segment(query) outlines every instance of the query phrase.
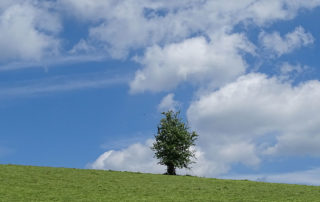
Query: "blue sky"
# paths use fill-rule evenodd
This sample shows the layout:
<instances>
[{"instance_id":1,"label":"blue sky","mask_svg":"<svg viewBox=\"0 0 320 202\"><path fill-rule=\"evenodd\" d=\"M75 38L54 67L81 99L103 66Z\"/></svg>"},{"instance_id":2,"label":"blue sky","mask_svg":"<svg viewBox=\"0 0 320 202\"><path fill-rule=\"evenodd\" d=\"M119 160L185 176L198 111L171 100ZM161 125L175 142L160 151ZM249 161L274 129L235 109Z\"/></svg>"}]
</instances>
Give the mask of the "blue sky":
<instances>
[{"instance_id":1,"label":"blue sky","mask_svg":"<svg viewBox=\"0 0 320 202\"><path fill-rule=\"evenodd\" d=\"M320 1L266 0L225 1L187 0L183 1L131 0L118 1L110 0L53 0L49 1L31 0L1 0L0 8L0 164L13 164L120 170L159 173L165 172L165 167L158 165L150 149L162 112L170 109L180 110L184 120L200 135L196 147L198 161L191 170L179 170L180 175L186 173L200 176L320 185L320 73L320 29L318 22L320 15Z\"/></svg>"}]
</instances>

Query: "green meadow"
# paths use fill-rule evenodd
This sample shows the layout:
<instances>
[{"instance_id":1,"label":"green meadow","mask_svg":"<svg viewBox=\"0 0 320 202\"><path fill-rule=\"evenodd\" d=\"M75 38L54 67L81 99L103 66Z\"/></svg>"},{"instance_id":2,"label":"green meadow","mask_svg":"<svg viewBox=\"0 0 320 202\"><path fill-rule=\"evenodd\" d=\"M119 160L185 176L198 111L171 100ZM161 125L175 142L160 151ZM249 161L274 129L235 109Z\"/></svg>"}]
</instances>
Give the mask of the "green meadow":
<instances>
[{"instance_id":1,"label":"green meadow","mask_svg":"<svg viewBox=\"0 0 320 202\"><path fill-rule=\"evenodd\" d=\"M62 168L43 167L8 165L0 165L0 201L10 202L11 201L124 201L229 201L320 201L320 187L257 182L242 180L227 180L204 178L188 176L173 176L111 171L93 170Z\"/></svg>"}]
</instances>

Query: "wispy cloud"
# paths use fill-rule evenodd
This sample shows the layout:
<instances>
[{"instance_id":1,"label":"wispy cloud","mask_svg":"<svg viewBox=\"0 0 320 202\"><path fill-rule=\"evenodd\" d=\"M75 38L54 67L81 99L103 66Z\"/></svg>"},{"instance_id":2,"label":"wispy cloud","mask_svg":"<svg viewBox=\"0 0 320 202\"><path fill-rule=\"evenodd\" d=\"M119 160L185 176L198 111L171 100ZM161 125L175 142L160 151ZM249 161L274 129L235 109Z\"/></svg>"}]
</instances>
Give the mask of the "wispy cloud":
<instances>
[{"instance_id":1,"label":"wispy cloud","mask_svg":"<svg viewBox=\"0 0 320 202\"><path fill-rule=\"evenodd\" d=\"M86 62L92 62L103 61L107 59L107 56L103 55L68 55L70 56L65 56L51 57L51 58L40 61L33 61L25 62L19 61L21 62L13 62L1 65L0 63L0 72L17 70L33 68L39 68L56 67L62 65L74 64Z\"/></svg>"},{"instance_id":2,"label":"wispy cloud","mask_svg":"<svg viewBox=\"0 0 320 202\"><path fill-rule=\"evenodd\" d=\"M280 36L279 32L274 32L270 34L264 32L260 33L259 38L264 48L279 57L280 56L291 52L301 47L307 46L314 43L314 38L311 33L305 31L303 27L300 26L295 28L295 30L291 32L286 34L285 36Z\"/></svg>"},{"instance_id":3,"label":"wispy cloud","mask_svg":"<svg viewBox=\"0 0 320 202\"><path fill-rule=\"evenodd\" d=\"M15 151L12 149L7 147L1 146L0 147L0 158L5 157L13 153Z\"/></svg>"},{"instance_id":4,"label":"wispy cloud","mask_svg":"<svg viewBox=\"0 0 320 202\"><path fill-rule=\"evenodd\" d=\"M281 183L297 184L312 185L320 185L320 168L313 168L313 169L301 171L284 173L258 174L238 175L232 175L223 177L223 178L230 179L246 179L256 181L270 182Z\"/></svg>"},{"instance_id":5,"label":"wispy cloud","mask_svg":"<svg viewBox=\"0 0 320 202\"><path fill-rule=\"evenodd\" d=\"M165 111L171 110L176 111L180 104L178 101L174 100L174 95L175 94L171 93L167 95L161 100L161 102L158 106L158 111L162 112Z\"/></svg>"},{"instance_id":6,"label":"wispy cloud","mask_svg":"<svg viewBox=\"0 0 320 202\"><path fill-rule=\"evenodd\" d=\"M33 96L43 94L69 91L85 89L92 88L103 88L115 85L127 84L129 80L129 77L122 76L122 77L113 76L113 77L102 73L89 74L78 76L58 76L47 79L35 80L27 81L19 84L14 87L10 87L0 88L0 98L8 98L26 96Z\"/></svg>"}]
</instances>

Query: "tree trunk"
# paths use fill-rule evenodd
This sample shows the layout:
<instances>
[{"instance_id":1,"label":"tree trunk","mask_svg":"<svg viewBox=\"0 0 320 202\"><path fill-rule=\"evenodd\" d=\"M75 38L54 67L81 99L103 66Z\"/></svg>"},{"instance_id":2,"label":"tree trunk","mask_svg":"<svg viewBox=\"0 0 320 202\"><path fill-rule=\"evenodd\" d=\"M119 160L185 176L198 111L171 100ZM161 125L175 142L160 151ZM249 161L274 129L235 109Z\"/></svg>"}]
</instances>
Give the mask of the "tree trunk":
<instances>
[{"instance_id":1,"label":"tree trunk","mask_svg":"<svg viewBox=\"0 0 320 202\"><path fill-rule=\"evenodd\" d=\"M172 175L176 175L176 173L174 165L171 163L170 162L167 166L167 173L165 174Z\"/></svg>"}]
</instances>

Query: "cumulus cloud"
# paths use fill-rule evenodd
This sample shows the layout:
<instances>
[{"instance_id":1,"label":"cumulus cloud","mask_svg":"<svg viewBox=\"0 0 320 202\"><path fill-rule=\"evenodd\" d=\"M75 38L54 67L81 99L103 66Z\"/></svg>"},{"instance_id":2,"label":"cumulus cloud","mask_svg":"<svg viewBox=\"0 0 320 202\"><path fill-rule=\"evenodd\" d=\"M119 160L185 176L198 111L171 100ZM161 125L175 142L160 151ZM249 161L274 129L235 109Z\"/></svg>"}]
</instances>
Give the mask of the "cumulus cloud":
<instances>
[{"instance_id":1,"label":"cumulus cloud","mask_svg":"<svg viewBox=\"0 0 320 202\"><path fill-rule=\"evenodd\" d=\"M291 83L281 81L281 80L275 77L269 78L265 75L261 74L250 74L241 77L235 82L229 84L219 90L199 97L199 99L191 104L188 110L188 119L192 127L200 133L199 144L206 153L207 157L219 158L219 156L226 161L231 158L230 162L240 162L250 166L258 164L261 156L266 155L305 155L320 156L320 149L316 145L320 145L319 111L320 107L317 101L320 97L320 81L309 81L293 87ZM229 151L227 157L224 153L224 150Z\"/></svg>"},{"instance_id":2,"label":"cumulus cloud","mask_svg":"<svg viewBox=\"0 0 320 202\"><path fill-rule=\"evenodd\" d=\"M181 83L186 81L198 84L203 84L207 82L214 86L218 86L230 81L245 72L247 65L242 57L241 52L254 52L254 47L243 35L239 34L225 35L227 34L218 34L213 40L209 42L203 37L192 38L180 43L172 44L166 46L162 48L157 45L147 49L144 57L137 59L144 67L142 70L137 71L134 79L130 84L131 92L134 93L143 92L148 90L153 92L166 91L173 89Z\"/></svg>"},{"instance_id":3,"label":"cumulus cloud","mask_svg":"<svg viewBox=\"0 0 320 202\"><path fill-rule=\"evenodd\" d=\"M118 151L112 150L108 151L103 154L93 163L88 167L95 169L106 169L122 171L144 172L159 173L165 173L165 167L157 164L157 160L152 156L154 155L150 147L152 146L153 140L147 140L145 144L138 143L131 145L127 148Z\"/></svg>"},{"instance_id":4,"label":"cumulus cloud","mask_svg":"<svg viewBox=\"0 0 320 202\"><path fill-rule=\"evenodd\" d=\"M171 93L167 95L163 98L158 106L158 111L162 112L170 110L176 111L178 106L179 106L180 103L178 101L174 100L174 95L175 94Z\"/></svg>"},{"instance_id":5,"label":"cumulus cloud","mask_svg":"<svg viewBox=\"0 0 320 202\"><path fill-rule=\"evenodd\" d=\"M313 35L307 32L300 26L299 26L292 32L288 33L283 37L282 38L278 32L274 32L270 34L265 33L263 32L259 35L259 39L260 39L263 46L266 50L270 51L276 55L279 56L289 53L303 46L311 45L314 41Z\"/></svg>"},{"instance_id":6,"label":"cumulus cloud","mask_svg":"<svg viewBox=\"0 0 320 202\"><path fill-rule=\"evenodd\" d=\"M291 19L302 9L311 9L320 5L320 1L316 0L300 2L301 1L279 0L250 0L240 1L234 0L226 2L222 0L211 1L195 0L190 0L182 2L143 0L134 1L130 0L118 1L105 1L101 0L95 1L71 0L61 1L58 2L65 12L70 13L80 19L94 22L90 30L89 38L104 43L104 47L112 56L117 58L126 57L129 50L143 48L157 44L166 44L180 42L198 33L202 33L209 36L218 30L232 30L233 26L242 23L253 23L262 26L267 23L271 23L277 20L286 20Z\"/></svg>"},{"instance_id":7,"label":"cumulus cloud","mask_svg":"<svg viewBox=\"0 0 320 202\"><path fill-rule=\"evenodd\" d=\"M4 5L0 11L0 49L1 53L0 57L0 61L5 61L17 59L18 60L40 60L43 56L48 55L57 54L59 47L59 39L55 36L61 29L60 21L56 14L50 12L46 5L35 2L27 1L21 2L17 1L14 3L4 3Z\"/></svg>"}]
</instances>

